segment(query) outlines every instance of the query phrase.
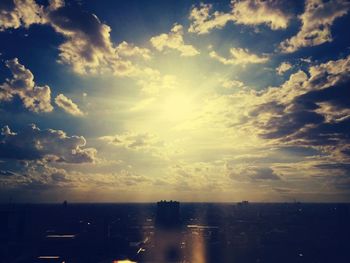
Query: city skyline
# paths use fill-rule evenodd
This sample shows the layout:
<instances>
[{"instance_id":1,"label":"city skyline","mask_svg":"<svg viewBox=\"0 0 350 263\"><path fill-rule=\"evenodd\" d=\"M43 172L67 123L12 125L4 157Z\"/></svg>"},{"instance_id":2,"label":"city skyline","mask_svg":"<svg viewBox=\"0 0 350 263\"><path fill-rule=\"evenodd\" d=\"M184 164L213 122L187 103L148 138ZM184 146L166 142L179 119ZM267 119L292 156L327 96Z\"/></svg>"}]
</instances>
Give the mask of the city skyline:
<instances>
[{"instance_id":1,"label":"city skyline","mask_svg":"<svg viewBox=\"0 0 350 263\"><path fill-rule=\"evenodd\" d=\"M5 0L0 3L0 202L106 202L151 202L165 199L186 202L236 202L242 200L257 202L350 202L350 197L350 73L350 38L348 34L350 2L345 0L265 1L140 1L63 1Z\"/></svg>"}]
</instances>

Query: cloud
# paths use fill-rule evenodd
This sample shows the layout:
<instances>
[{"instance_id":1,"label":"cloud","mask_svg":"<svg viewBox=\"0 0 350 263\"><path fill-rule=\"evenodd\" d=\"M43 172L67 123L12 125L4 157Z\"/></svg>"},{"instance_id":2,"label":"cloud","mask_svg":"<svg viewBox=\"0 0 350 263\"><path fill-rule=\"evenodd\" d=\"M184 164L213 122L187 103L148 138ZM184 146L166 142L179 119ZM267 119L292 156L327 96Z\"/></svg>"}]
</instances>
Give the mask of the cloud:
<instances>
[{"instance_id":1,"label":"cloud","mask_svg":"<svg viewBox=\"0 0 350 263\"><path fill-rule=\"evenodd\" d=\"M3 176L14 176L17 174L11 171L5 170L4 170L0 170L0 178Z\"/></svg>"},{"instance_id":2,"label":"cloud","mask_svg":"<svg viewBox=\"0 0 350 263\"><path fill-rule=\"evenodd\" d=\"M335 123L344 121L350 117L350 108L346 108L340 107L329 102L316 102L318 108L314 111L317 113L323 116L324 116L326 124L327 123Z\"/></svg>"},{"instance_id":3,"label":"cloud","mask_svg":"<svg viewBox=\"0 0 350 263\"><path fill-rule=\"evenodd\" d=\"M174 189L175 191L188 192L206 191L208 193L210 192L221 191L230 187L229 182L221 172L218 172L219 167L215 163L203 162L185 162L183 161L174 163L167 168L167 177L163 179L159 179L156 184L166 187Z\"/></svg>"},{"instance_id":4,"label":"cloud","mask_svg":"<svg viewBox=\"0 0 350 263\"><path fill-rule=\"evenodd\" d=\"M280 48L282 52L287 53L295 52L299 49L304 47L320 45L324 43L332 41L331 27L336 19L345 15L348 13L350 6L350 2L345 0L332 0L328 1L318 0L306 0L304 13L299 16L302 24L300 31L294 36L280 43Z\"/></svg>"},{"instance_id":5,"label":"cloud","mask_svg":"<svg viewBox=\"0 0 350 263\"><path fill-rule=\"evenodd\" d=\"M61 195L67 195L71 191L80 194L85 191L99 191L104 194L106 190L112 190L112 197L117 189L123 190L127 187L130 191L133 188L138 191L138 187L149 187L152 182L152 178L137 174L129 169L123 169L110 173L88 172L83 172L65 169L52 166L52 163L41 162L35 161L37 162L29 162L27 166L19 168L19 171L15 172L4 170L0 170L0 189L5 190L9 190L10 189L28 193L27 191L33 192L31 191L38 191L42 194L46 194L45 191L49 190L51 195L53 191L57 191Z\"/></svg>"},{"instance_id":6,"label":"cloud","mask_svg":"<svg viewBox=\"0 0 350 263\"><path fill-rule=\"evenodd\" d=\"M247 64L260 64L265 63L270 59L266 56L259 56L255 54L250 53L248 49L238 48L232 48L231 47L230 52L231 57L230 58L226 58L219 55L214 51L211 51L209 54L210 57L220 62L225 65L240 65L244 66Z\"/></svg>"},{"instance_id":7,"label":"cloud","mask_svg":"<svg viewBox=\"0 0 350 263\"><path fill-rule=\"evenodd\" d=\"M147 150L154 147L158 147L162 145L162 143L158 138L158 137L152 134L148 133L139 133L127 132L122 134L111 136L106 136L100 137L100 140L106 141L107 143L129 149L136 150Z\"/></svg>"},{"instance_id":8,"label":"cloud","mask_svg":"<svg viewBox=\"0 0 350 263\"><path fill-rule=\"evenodd\" d=\"M8 28L16 28L20 27L21 23L20 19L19 14L14 12L15 10L15 5L12 0L5 0L1 2L0 7L0 22L1 20L0 27L0 31L3 31Z\"/></svg>"},{"instance_id":9,"label":"cloud","mask_svg":"<svg viewBox=\"0 0 350 263\"><path fill-rule=\"evenodd\" d=\"M173 49L179 51L181 54L181 56L189 57L190 56L195 56L199 54L199 52L196 48L191 45L186 44L184 43L183 34L184 34L182 25L175 24L171 30L170 33L166 34L164 33L158 36L155 36L150 39L151 44L159 51L162 51L166 49Z\"/></svg>"},{"instance_id":10,"label":"cloud","mask_svg":"<svg viewBox=\"0 0 350 263\"><path fill-rule=\"evenodd\" d=\"M69 5L65 6L64 1L57 0L55 1L50 1L48 7L40 6L31 1L40 10L40 19L36 23L51 26L59 34L64 37L64 42L58 47L59 51L59 57L58 62L71 66L74 72L81 75L109 73L118 76L123 76L135 78L142 91L149 94L157 94L160 90L176 86L176 78L172 75L163 75L157 70L140 65L135 59L150 60L152 55L149 49L136 46L134 44L124 41L117 45L112 42L110 34L111 28L107 25L101 22L96 15L75 8ZM188 56L193 55L198 51L191 46L183 43L183 31L181 26L178 25L174 27L174 31L168 35L171 41L171 46L178 48L183 56ZM15 1L12 8L9 12L15 12L14 10L21 10L25 8L19 1ZM0 100L10 100L11 94L2 90L0 92ZM16 28L23 26L29 27L32 23L28 22L33 20L28 20L27 24L20 23Z\"/></svg>"},{"instance_id":11,"label":"cloud","mask_svg":"<svg viewBox=\"0 0 350 263\"><path fill-rule=\"evenodd\" d=\"M143 68L145 69L139 71L138 76L137 85L141 87L141 91L146 94L153 95L158 95L161 91L174 89L179 86L177 77L176 76L169 74L162 75L159 71L151 68Z\"/></svg>"},{"instance_id":12,"label":"cloud","mask_svg":"<svg viewBox=\"0 0 350 263\"><path fill-rule=\"evenodd\" d=\"M39 191L48 190L52 190L56 188L61 189L65 189L70 188L73 186L77 186L77 180L68 174L66 170L53 167L50 166L46 163L34 162L30 162L29 164L10 176L0 178L0 187L6 186L6 189L20 189L21 191L26 190L34 190Z\"/></svg>"},{"instance_id":13,"label":"cloud","mask_svg":"<svg viewBox=\"0 0 350 263\"><path fill-rule=\"evenodd\" d=\"M108 135L100 137L99 136L99 140L103 141L110 145L111 145L120 149L125 149L134 154L140 154L148 153L151 158L155 157L159 159L169 160L169 156L173 155L178 153L179 149L173 143L169 143L163 140L156 134L151 133L147 132L137 132L129 131L123 133L112 135ZM137 158L141 159L145 157L140 158L141 155Z\"/></svg>"},{"instance_id":14,"label":"cloud","mask_svg":"<svg viewBox=\"0 0 350 263\"><path fill-rule=\"evenodd\" d=\"M322 192L335 193L348 193L350 189L350 178L349 173L350 169L350 162L340 162L339 160L335 160L327 156L313 156L312 158L304 159L303 161L296 163L291 163L277 168L279 172L284 173L284 178L288 177L293 178L303 184L307 181L313 185L309 188L317 193L318 189L322 188ZM300 187L296 190L300 192Z\"/></svg>"},{"instance_id":15,"label":"cloud","mask_svg":"<svg viewBox=\"0 0 350 263\"><path fill-rule=\"evenodd\" d=\"M231 21L238 24L253 26L265 24L274 30L287 28L291 16L282 10L282 6L281 1L261 1L257 0L237 1L233 0L231 3L231 9L228 13L216 11L211 14L212 4L205 4L201 3L199 7L194 7L191 11L189 17L191 24L189 28L189 32L200 34L204 34L208 33L215 28L221 28Z\"/></svg>"},{"instance_id":16,"label":"cloud","mask_svg":"<svg viewBox=\"0 0 350 263\"><path fill-rule=\"evenodd\" d=\"M56 162L75 163L90 163L95 161L97 151L93 148L85 148L86 142L85 138L82 136L69 136L63 131L50 129L42 130L33 124L16 133L12 132L8 126L3 126L0 138L0 158L6 159L25 160L42 160L44 159Z\"/></svg>"},{"instance_id":17,"label":"cloud","mask_svg":"<svg viewBox=\"0 0 350 263\"><path fill-rule=\"evenodd\" d=\"M215 28L221 28L226 25L227 22L232 20L232 18L230 14L221 13L219 12L215 12L212 16L210 13L212 8L212 4L205 4L201 3L199 7L194 7L191 11L189 17L190 21L191 19L191 24L188 30L189 32L194 33L202 34L209 33L209 31Z\"/></svg>"},{"instance_id":18,"label":"cloud","mask_svg":"<svg viewBox=\"0 0 350 263\"><path fill-rule=\"evenodd\" d=\"M33 24L40 24L44 22L44 16L42 7L36 4L35 0L3 0L0 4L0 31L3 31L7 29L12 28L16 29L23 25L23 26L27 28Z\"/></svg>"},{"instance_id":19,"label":"cloud","mask_svg":"<svg viewBox=\"0 0 350 263\"><path fill-rule=\"evenodd\" d=\"M237 165L239 166L226 165L227 172L229 177L233 180L240 181L255 181L276 180L280 180L280 177L276 174L272 168L268 167L261 167L253 165Z\"/></svg>"},{"instance_id":20,"label":"cloud","mask_svg":"<svg viewBox=\"0 0 350 263\"><path fill-rule=\"evenodd\" d=\"M51 90L48 85L42 86L37 86L34 81L34 76L30 70L26 69L24 65L20 64L17 58L6 61L6 65L10 70L12 74L12 79L7 79L4 83L0 85L0 101L12 101L15 96L18 96L21 100L25 108L31 111L36 112L50 112L54 109L51 104Z\"/></svg>"},{"instance_id":21,"label":"cloud","mask_svg":"<svg viewBox=\"0 0 350 263\"><path fill-rule=\"evenodd\" d=\"M288 62L282 62L276 69L276 71L278 75L282 75L286 72L290 70L293 66Z\"/></svg>"},{"instance_id":22,"label":"cloud","mask_svg":"<svg viewBox=\"0 0 350 263\"><path fill-rule=\"evenodd\" d=\"M235 128L249 129L264 139L271 142L275 145L290 145L312 147L317 149L324 154L331 156L340 162L349 161L349 155L345 149L350 145L350 141L348 135L348 130L350 127L350 110L349 91L348 86L350 82L349 76L350 68L350 56L345 58L316 65L309 67L307 74L301 70L291 75L289 79L279 87L272 87L260 92L242 92L236 95L231 96L235 96L250 108L245 118L241 118L236 124ZM240 108L236 106L236 111Z\"/></svg>"},{"instance_id":23,"label":"cloud","mask_svg":"<svg viewBox=\"0 0 350 263\"><path fill-rule=\"evenodd\" d=\"M327 191L334 193L341 191L346 191L345 186L341 189L341 184L350 181L344 177L350 173L343 166L350 166L350 141L349 137L350 123L350 92L349 88L350 80L350 55L344 58L311 65L304 70L300 70L290 75L286 81L278 86L258 90L251 88L236 89L229 94L218 94L208 97L206 101L202 106L202 111L190 123L191 127L202 130L215 124L219 132L224 131L225 136L223 140L229 143L233 149L249 153L265 153L262 157L254 156L250 159L238 159L229 158L231 170L226 173L239 182L254 182L258 184L265 178L272 177L268 184L278 184L278 187L290 187L305 191L312 191L319 196L321 187L327 187ZM319 169L321 165L335 164L342 165L342 169L329 166L329 170ZM284 180L272 180L274 174ZM282 166L289 166L288 170Z\"/></svg>"},{"instance_id":24,"label":"cloud","mask_svg":"<svg viewBox=\"0 0 350 263\"><path fill-rule=\"evenodd\" d=\"M107 72L111 72L117 75L130 75L134 68L130 61L122 59L111 41L110 36L111 29L108 25L101 23L97 16L80 10L76 10L69 7L63 6L47 13L47 18L48 22L55 30L66 38L65 42L59 46L60 54L59 53L60 62L70 65L76 73L83 74Z\"/></svg>"},{"instance_id":25,"label":"cloud","mask_svg":"<svg viewBox=\"0 0 350 263\"><path fill-rule=\"evenodd\" d=\"M11 136L18 135L14 132L12 132L8 126L4 126L1 130L1 135L7 136Z\"/></svg>"},{"instance_id":26,"label":"cloud","mask_svg":"<svg viewBox=\"0 0 350 263\"><path fill-rule=\"evenodd\" d=\"M146 60L152 59L151 58L151 53L149 49L145 48L138 47L133 44L130 44L125 41L122 41L116 48L116 52L121 56L127 57L131 57L138 56Z\"/></svg>"},{"instance_id":27,"label":"cloud","mask_svg":"<svg viewBox=\"0 0 350 263\"><path fill-rule=\"evenodd\" d=\"M64 95L63 94L59 94L55 99L55 102L57 106L61 108L66 112L74 116L83 116L84 114L79 108L72 100L68 98Z\"/></svg>"},{"instance_id":28,"label":"cloud","mask_svg":"<svg viewBox=\"0 0 350 263\"><path fill-rule=\"evenodd\" d=\"M244 83L238 80L231 80L224 79L220 80L220 81L222 85L222 87L226 88L227 89L236 88L240 88L244 87Z\"/></svg>"},{"instance_id":29,"label":"cloud","mask_svg":"<svg viewBox=\"0 0 350 263\"><path fill-rule=\"evenodd\" d=\"M36 4L33 0L16 0L13 2L6 2L1 6L0 19L3 25L0 30L12 28L18 28L21 26L28 27L34 24L50 25L55 31L64 37L65 41L58 47L59 51L59 62L66 64L71 66L74 72L84 75L108 72L118 76L132 76L137 68L130 59L135 56L145 59L149 59L151 53L146 49L137 47L124 41L116 47L110 39L111 28L107 25L101 22L96 15L65 5L63 0L50 1L47 7Z\"/></svg>"},{"instance_id":30,"label":"cloud","mask_svg":"<svg viewBox=\"0 0 350 263\"><path fill-rule=\"evenodd\" d=\"M291 17L286 13L282 11L282 5L281 1L263 1L255 0L249 1L232 1L232 6L233 16L236 23L246 25L254 25L265 24L274 30L287 28L289 21Z\"/></svg>"}]
</instances>

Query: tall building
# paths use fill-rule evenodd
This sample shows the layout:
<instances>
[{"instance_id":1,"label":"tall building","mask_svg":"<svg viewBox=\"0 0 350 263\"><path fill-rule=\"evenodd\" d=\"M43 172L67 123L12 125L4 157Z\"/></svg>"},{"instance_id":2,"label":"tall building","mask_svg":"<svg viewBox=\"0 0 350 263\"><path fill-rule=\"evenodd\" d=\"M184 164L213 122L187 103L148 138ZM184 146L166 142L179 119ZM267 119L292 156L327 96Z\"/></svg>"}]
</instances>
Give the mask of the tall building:
<instances>
[{"instance_id":1,"label":"tall building","mask_svg":"<svg viewBox=\"0 0 350 263\"><path fill-rule=\"evenodd\" d=\"M180 203L176 201L167 201L163 200L157 203L156 219L155 221L157 229L158 228L175 228L179 227L181 222L180 219Z\"/></svg>"},{"instance_id":2,"label":"tall building","mask_svg":"<svg viewBox=\"0 0 350 263\"><path fill-rule=\"evenodd\" d=\"M180 211L180 203L176 201L159 201L157 205L155 225L156 226L154 240L156 249L154 254L154 258L156 262L183 262L183 251L181 247L184 240L183 239L181 228Z\"/></svg>"}]
</instances>

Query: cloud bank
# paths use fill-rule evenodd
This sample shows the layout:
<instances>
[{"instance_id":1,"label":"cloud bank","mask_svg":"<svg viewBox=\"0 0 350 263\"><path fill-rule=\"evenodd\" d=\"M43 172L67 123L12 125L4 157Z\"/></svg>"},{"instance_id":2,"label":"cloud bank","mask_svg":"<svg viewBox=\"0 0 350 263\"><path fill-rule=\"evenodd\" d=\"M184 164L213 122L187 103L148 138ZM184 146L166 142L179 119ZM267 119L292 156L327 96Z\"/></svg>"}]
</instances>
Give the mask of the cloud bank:
<instances>
[{"instance_id":1,"label":"cloud bank","mask_svg":"<svg viewBox=\"0 0 350 263\"><path fill-rule=\"evenodd\" d=\"M68 136L64 131L51 129L41 130L36 125L32 124L20 131L16 132L12 132L8 126L3 126L0 138L0 158L6 159L25 160L42 160L44 159L56 162L73 163L90 163L96 161L96 149L92 148L86 148L86 139L82 136Z\"/></svg>"},{"instance_id":2,"label":"cloud bank","mask_svg":"<svg viewBox=\"0 0 350 263\"><path fill-rule=\"evenodd\" d=\"M10 60L6 61L6 65L10 70L12 74L12 79L7 79L4 83L0 85L0 101L12 101L17 95L21 100L25 108L33 112L50 112L54 109L51 104L51 90L48 85L42 86L37 86L34 81L34 77L31 71L27 69L24 65L20 64L17 58Z\"/></svg>"},{"instance_id":3,"label":"cloud bank","mask_svg":"<svg viewBox=\"0 0 350 263\"><path fill-rule=\"evenodd\" d=\"M182 25L175 24L171 30L170 33L166 34L164 33L158 36L155 36L150 39L151 44L159 51L163 51L165 48L169 49L173 49L179 51L181 55L182 56L186 57L195 56L199 54L199 51L194 47L192 45L186 44L184 42L183 36L184 34Z\"/></svg>"},{"instance_id":4,"label":"cloud bank","mask_svg":"<svg viewBox=\"0 0 350 263\"><path fill-rule=\"evenodd\" d=\"M265 24L273 30L282 29L286 28L291 17L290 15L282 10L282 2L273 0L265 1L258 0L238 1L232 0L231 5L230 12L220 12L218 11L212 12L213 6L210 4L205 4L201 3L199 7L194 7L191 11L189 17L191 24L189 28L189 32L200 34L206 34L216 28L223 28L229 21L239 24L250 26L255 26Z\"/></svg>"}]
</instances>

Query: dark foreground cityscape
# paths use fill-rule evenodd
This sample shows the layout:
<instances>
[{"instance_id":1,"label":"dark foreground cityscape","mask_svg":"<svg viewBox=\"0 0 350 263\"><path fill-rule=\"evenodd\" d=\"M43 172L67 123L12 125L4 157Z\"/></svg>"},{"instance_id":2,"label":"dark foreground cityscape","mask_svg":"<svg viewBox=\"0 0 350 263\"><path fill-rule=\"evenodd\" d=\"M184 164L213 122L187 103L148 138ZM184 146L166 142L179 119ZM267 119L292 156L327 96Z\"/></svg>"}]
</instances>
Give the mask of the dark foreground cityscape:
<instances>
[{"instance_id":1,"label":"dark foreground cityscape","mask_svg":"<svg viewBox=\"0 0 350 263\"><path fill-rule=\"evenodd\" d=\"M62 204L4 204L0 206L0 263L50 262L71 263L89 262L94 263L111 262L192 262L196 263L215 262L265 262L269 263L280 262L350 262L350 217L348 204L270 203L251 203L247 201L231 204L199 203L181 203L173 201L161 201L156 204L70 204L66 202Z\"/></svg>"}]
</instances>

